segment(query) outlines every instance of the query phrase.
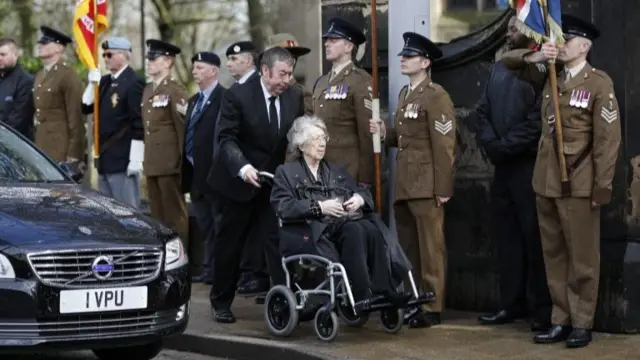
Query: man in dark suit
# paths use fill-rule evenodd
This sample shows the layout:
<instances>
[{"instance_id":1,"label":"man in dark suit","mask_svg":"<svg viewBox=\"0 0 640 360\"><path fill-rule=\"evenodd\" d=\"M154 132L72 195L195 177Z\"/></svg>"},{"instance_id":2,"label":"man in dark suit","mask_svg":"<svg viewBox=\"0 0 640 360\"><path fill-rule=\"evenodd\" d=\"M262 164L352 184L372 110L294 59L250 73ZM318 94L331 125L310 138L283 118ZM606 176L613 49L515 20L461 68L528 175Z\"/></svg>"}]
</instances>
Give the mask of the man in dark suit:
<instances>
[{"instance_id":1,"label":"man in dark suit","mask_svg":"<svg viewBox=\"0 0 640 360\"><path fill-rule=\"evenodd\" d=\"M226 65L230 73L236 81L236 84L242 84L260 75L256 68L257 58L257 50L251 41L240 41L229 46L226 51L227 61Z\"/></svg>"},{"instance_id":2,"label":"man in dark suit","mask_svg":"<svg viewBox=\"0 0 640 360\"><path fill-rule=\"evenodd\" d=\"M115 37L102 42L103 57L110 74L100 77L100 70L93 70L89 72L89 83L82 97L82 108L83 114L93 114L94 90L94 83L99 81L100 107L99 127L100 155L97 165L99 191L108 196L137 208L140 204L140 180L144 150L144 131L141 119L141 97L146 82L128 65L131 55L131 44L126 38Z\"/></svg>"},{"instance_id":3,"label":"man in dark suit","mask_svg":"<svg viewBox=\"0 0 640 360\"><path fill-rule=\"evenodd\" d=\"M187 127L185 133L183 166L182 171L182 185L184 193L190 193L191 200L195 213L198 226L204 240L204 248L198 244L192 244L189 249L189 257L193 265L191 269L199 269L202 261L205 271L192 279L196 282L212 283L211 261L213 254L213 239L215 234L213 216L213 192L207 183L207 177L212 165L213 158L211 150L214 138L216 121L220 109L220 105L225 89L218 82L220 59L214 52L198 52L192 58L193 68L192 72L195 82L199 86L199 91L189 99L186 117Z\"/></svg>"},{"instance_id":4,"label":"man in dark suit","mask_svg":"<svg viewBox=\"0 0 640 360\"><path fill-rule=\"evenodd\" d=\"M295 60L287 50L280 47L274 47L263 54L260 68L261 76L241 85L235 85L226 92L222 103L219 124L219 150L208 178L209 183L217 193L214 211L216 226L213 281L210 297L214 318L217 322L232 323L236 320L230 308L234 298L239 277L242 252L247 241L265 239L261 237L249 236L249 229L257 228L259 233L266 234L266 243L261 244L266 252L267 265L273 284L281 284L285 282L280 260L276 216L270 205L270 187L260 184L258 171L275 172L276 168L284 162L288 142L286 135L295 119L304 114L304 98L299 88L289 86Z\"/></svg>"}]
</instances>

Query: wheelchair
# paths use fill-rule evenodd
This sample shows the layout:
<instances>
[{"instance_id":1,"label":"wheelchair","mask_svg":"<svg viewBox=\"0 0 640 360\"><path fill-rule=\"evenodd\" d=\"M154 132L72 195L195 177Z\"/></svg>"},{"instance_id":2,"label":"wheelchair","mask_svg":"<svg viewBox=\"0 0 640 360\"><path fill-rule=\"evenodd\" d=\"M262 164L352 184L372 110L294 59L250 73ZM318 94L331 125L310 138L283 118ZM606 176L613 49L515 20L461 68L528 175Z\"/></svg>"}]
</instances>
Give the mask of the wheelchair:
<instances>
[{"instance_id":1,"label":"wheelchair","mask_svg":"<svg viewBox=\"0 0 640 360\"><path fill-rule=\"evenodd\" d=\"M343 265L321 256L310 254L298 254L283 257L281 262L286 278L286 285L277 285L271 288L267 294L264 303L265 308L264 315L266 324L273 335L280 337L289 337L300 322L312 320L316 336L322 341L331 342L338 336L340 324L339 319L351 327L363 327L368 321L371 313L379 311L380 321L385 332L395 334L404 327L404 309L433 301L434 293L428 293L420 296L410 270L408 276L412 292L401 305L385 300L360 303L356 307L347 273ZM320 284L312 288L304 288L300 284L300 273L291 274L296 265L301 272L313 272L324 270L326 277ZM258 172L262 183L274 178L272 174L265 172ZM279 219L279 227L286 225Z\"/></svg>"}]
</instances>

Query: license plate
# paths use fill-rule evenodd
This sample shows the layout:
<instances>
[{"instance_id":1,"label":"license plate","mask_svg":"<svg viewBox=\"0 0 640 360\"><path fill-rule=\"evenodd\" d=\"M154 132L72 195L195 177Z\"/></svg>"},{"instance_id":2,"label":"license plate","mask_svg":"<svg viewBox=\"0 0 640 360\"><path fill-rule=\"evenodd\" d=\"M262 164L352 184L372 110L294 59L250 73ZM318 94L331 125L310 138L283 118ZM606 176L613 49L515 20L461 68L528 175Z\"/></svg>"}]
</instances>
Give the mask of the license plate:
<instances>
[{"instance_id":1,"label":"license plate","mask_svg":"<svg viewBox=\"0 0 640 360\"><path fill-rule=\"evenodd\" d=\"M64 290L60 292L60 314L74 313L103 312L139 309L143 309L147 307L147 287L144 286L140 287L107 288L99 289L75 290Z\"/></svg>"}]
</instances>

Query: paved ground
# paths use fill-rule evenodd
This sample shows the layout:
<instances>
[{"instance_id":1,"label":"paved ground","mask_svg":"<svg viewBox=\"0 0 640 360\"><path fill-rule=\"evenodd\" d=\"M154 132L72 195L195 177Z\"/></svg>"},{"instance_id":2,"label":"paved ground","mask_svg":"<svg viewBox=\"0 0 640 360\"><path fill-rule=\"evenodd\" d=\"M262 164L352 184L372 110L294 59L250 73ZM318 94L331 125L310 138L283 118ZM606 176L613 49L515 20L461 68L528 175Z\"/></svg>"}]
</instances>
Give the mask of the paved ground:
<instances>
[{"instance_id":1,"label":"paved ground","mask_svg":"<svg viewBox=\"0 0 640 360\"><path fill-rule=\"evenodd\" d=\"M98 360L90 351L84 351L82 352L73 352L50 354L38 354L27 356L11 356L11 360ZM210 357L206 356L169 350L165 350L157 357L153 360L225 360L222 358Z\"/></svg>"},{"instance_id":2,"label":"paved ground","mask_svg":"<svg viewBox=\"0 0 640 360\"><path fill-rule=\"evenodd\" d=\"M309 352L320 353L340 359L350 359L421 360L429 358L443 360L465 359L484 360L492 359L537 360L562 357L567 360L581 360L592 359L605 360L637 358L640 347L640 336L625 336L601 334L595 334L595 342L587 348L575 350L567 350L563 344L551 345L538 345L532 343L532 335L527 324L523 323L494 327L478 326L475 320L477 314L453 312L446 313L444 324L430 329L404 329L397 335L390 335L383 332L377 319L377 314L372 314L372 319L364 329L352 329L342 326L340 334L333 343L327 344L316 339L311 323L303 323L297 328L289 339L276 339L268 332L263 318L262 307L247 299L237 298L233 310L239 321L231 325L217 324L211 320L208 299L209 288L196 283L193 290L191 318L188 333L193 334L239 336L273 340L298 347Z\"/></svg>"}]
</instances>

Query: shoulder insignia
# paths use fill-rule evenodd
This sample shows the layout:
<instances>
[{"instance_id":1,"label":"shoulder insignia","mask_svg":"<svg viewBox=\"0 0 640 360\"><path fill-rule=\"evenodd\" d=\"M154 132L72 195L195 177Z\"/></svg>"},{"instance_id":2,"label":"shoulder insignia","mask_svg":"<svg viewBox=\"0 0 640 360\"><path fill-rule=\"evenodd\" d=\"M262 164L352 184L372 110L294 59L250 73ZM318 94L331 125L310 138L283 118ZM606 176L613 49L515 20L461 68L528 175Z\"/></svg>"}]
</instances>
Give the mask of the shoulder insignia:
<instances>
[{"instance_id":1,"label":"shoulder insignia","mask_svg":"<svg viewBox=\"0 0 640 360\"><path fill-rule=\"evenodd\" d=\"M445 135L449 133L453 128L453 123L451 119L447 119L443 113L441 119L437 119L434 123L434 127L436 131L443 135Z\"/></svg>"},{"instance_id":2,"label":"shoulder insignia","mask_svg":"<svg viewBox=\"0 0 640 360\"><path fill-rule=\"evenodd\" d=\"M610 124L617 120L618 116L618 110L614 108L612 109L606 108L608 107L603 106L601 109L601 115L604 120L608 123Z\"/></svg>"},{"instance_id":3,"label":"shoulder insignia","mask_svg":"<svg viewBox=\"0 0 640 360\"><path fill-rule=\"evenodd\" d=\"M185 115L186 114L188 105L185 99L183 98L178 102L176 104L176 109L181 115Z\"/></svg>"},{"instance_id":4,"label":"shoulder insignia","mask_svg":"<svg viewBox=\"0 0 640 360\"><path fill-rule=\"evenodd\" d=\"M538 71L538 72L542 73L546 73L547 71L547 66L541 63L536 63L535 65Z\"/></svg>"}]
</instances>

